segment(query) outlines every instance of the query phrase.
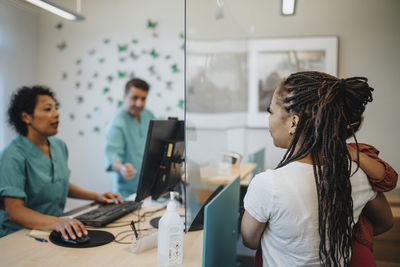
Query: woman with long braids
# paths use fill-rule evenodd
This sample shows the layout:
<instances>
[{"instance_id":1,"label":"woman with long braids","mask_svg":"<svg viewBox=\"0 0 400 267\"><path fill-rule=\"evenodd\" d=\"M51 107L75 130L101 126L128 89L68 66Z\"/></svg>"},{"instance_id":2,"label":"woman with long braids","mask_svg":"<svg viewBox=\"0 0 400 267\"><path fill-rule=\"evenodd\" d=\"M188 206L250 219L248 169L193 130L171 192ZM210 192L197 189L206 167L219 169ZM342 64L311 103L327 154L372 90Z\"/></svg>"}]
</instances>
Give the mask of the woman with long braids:
<instances>
[{"instance_id":1,"label":"woman with long braids","mask_svg":"<svg viewBox=\"0 0 400 267\"><path fill-rule=\"evenodd\" d=\"M270 107L269 129L275 146L288 149L276 169L267 171L258 175L252 180L244 200L245 212L242 219L241 229L245 245L255 249L262 246L263 266L348 266L351 256L352 228L364 207L366 212L380 209L382 214L367 213L374 224L390 224L391 214L387 202L376 196L369 183L366 175L353 160L346 144L347 137L354 136L354 129L360 124L366 104L372 100L372 89L368 84L366 78L360 77L342 79L320 72L311 71L295 73L283 80L274 93Z\"/></svg>"}]
</instances>

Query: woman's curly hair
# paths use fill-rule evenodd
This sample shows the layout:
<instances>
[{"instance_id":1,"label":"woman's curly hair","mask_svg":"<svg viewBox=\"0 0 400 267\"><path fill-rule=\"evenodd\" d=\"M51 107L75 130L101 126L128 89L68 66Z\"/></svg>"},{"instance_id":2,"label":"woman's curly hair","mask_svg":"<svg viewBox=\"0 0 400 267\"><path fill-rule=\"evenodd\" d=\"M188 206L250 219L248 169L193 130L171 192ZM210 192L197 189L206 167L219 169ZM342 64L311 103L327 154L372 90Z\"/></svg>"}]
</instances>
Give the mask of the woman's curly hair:
<instances>
[{"instance_id":1,"label":"woman's curly hair","mask_svg":"<svg viewBox=\"0 0 400 267\"><path fill-rule=\"evenodd\" d=\"M20 134L26 136L28 132L27 124L22 120L22 113L25 112L30 115L33 115L34 110L37 103L37 95L47 95L53 98L57 102L55 98L54 93L48 88L44 86L35 86L31 87L23 86L16 91L12 96L8 110L8 123Z\"/></svg>"}]
</instances>

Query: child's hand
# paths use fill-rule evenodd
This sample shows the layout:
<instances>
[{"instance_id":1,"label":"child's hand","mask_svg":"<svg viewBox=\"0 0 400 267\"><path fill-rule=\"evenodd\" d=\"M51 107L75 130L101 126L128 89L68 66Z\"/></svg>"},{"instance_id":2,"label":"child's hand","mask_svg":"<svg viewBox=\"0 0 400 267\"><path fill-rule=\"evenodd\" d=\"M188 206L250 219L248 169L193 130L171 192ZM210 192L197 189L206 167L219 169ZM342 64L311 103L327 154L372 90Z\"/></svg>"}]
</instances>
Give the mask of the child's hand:
<instances>
[{"instance_id":1,"label":"child's hand","mask_svg":"<svg viewBox=\"0 0 400 267\"><path fill-rule=\"evenodd\" d=\"M351 145L347 144L347 148L350 154L352 161L357 161L357 150L353 147Z\"/></svg>"}]
</instances>

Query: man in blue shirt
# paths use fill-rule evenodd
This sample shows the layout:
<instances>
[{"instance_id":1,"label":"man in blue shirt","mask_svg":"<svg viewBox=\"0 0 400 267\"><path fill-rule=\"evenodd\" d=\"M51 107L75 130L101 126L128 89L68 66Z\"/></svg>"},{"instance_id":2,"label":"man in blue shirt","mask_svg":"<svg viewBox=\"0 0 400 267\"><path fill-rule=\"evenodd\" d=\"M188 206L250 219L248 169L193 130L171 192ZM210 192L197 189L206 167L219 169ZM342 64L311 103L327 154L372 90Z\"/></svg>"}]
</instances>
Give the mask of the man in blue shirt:
<instances>
[{"instance_id":1,"label":"man in blue shirt","mask_svg":"<svg viewBox=\"0 0 400 267\"><path fill-rule=\"evenodd\" d=\"M145 109L146 100L149 89L149 85L141 79L136 78L127 82L125 89L122 108L118 110L108 125L106 133L105 162L106 171L111 171L112 175L112 187L114 192L120 192L124 198L136 192L142 163L149 122L154 116L149 110Z\"/></svg>"}]
</instances>

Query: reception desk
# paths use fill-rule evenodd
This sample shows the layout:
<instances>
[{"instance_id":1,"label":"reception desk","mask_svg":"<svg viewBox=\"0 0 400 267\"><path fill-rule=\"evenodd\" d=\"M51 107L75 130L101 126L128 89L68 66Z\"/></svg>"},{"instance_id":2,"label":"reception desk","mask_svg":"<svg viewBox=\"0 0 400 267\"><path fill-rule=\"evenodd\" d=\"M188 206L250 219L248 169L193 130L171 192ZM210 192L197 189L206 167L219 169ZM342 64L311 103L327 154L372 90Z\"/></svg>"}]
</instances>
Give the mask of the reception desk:
<instances>
[{"instance_id":1,"label":"reception desk","mask_svg":"<svg viewBox=\"0 0 400 267\"><path fill-rule=\"evenodd\" d=\"M227 184L231 182L238 176L240 177L240 185L244 186L248 186L250 182L252 177L252 173L256 168L258 164L252 163L243 163L238 166L232 166L226 174L221 174L218 169L218 165L209 165L201 168L200 173L202 181L211 184L219 185L220 184Z\"/></svg>"},{"instance_id":2,"label":"reception desk","mask_svg":"<svg viewBox=\"0 0 400 267\"><path fill-rule=\"evenodd\" d=\"M26 236L25 233L30 233L32 230L23 229L0 239L0 266L83 266L87 267L92 266L135 266L146 267L163 266L157 262L157 247L137 254L130 253L130 244L121 244L114 242L98 247L88 248L70 248L58 246L50 242L40 242ZM203 265L202 264L203 231L187 232L184 237L184 248L183 265L179 265L190 267ZM129 224L130 220L137 220L138 216L136 211L107 226L126 224L126 226L113 228L87 228L95 230L104 230L113 233L114 236L121 232L130 230ZM149 220L154 217L161 216L164 211L160 211L139 224L138 226L142 229L150 228ZM123 240L127 242L131 241L130 237ZM143 209L140 211L141 215L144 211ZM151 210L151 208L146 208L145 210Z\"/></svg>"}]
</instances>

